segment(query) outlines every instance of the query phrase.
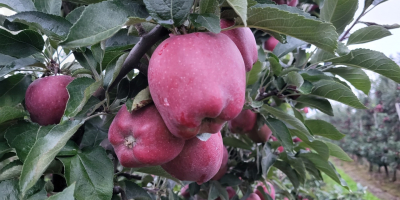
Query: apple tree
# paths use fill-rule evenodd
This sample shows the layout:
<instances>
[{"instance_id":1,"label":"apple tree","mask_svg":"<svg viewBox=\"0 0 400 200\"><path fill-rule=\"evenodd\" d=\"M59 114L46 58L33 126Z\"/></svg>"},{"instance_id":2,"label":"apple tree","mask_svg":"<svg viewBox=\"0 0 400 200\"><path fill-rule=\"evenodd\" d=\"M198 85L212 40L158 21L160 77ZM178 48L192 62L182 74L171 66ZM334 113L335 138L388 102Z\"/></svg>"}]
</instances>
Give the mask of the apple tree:
<instances>
[{"instance_id":1,"label":"apple tree","mask_svg":"<svg viewBox=\"0 0 400 200\"><path fill-rule=\"evenodd\" d=\"M372 84L364 70L369 70L400 83L400 69L397 64L380 52L367 49L349 49L350 45L370 42L390 35L389 29L398 27L367 22L363 28L354 31L354 26L369 11L385 1L381 0L273 0L108 0L0 0L0 7L9 10L12 14L0 15L0 192L6 199L188 199L298 199L300 193L310 199L317 197L303 186L310 180L321 180L324 173L344 188L349 188L329 160L330 155L345 161L353 161L340 147L330 140L341 140L344 135L328 121L306 118L307 109L313 109L333 117L332 100L359 109L367 108L352 91L352 87L368 95ZM363 6L361 15L355 16L358 6Z\"/></svg>"}]
</instances>

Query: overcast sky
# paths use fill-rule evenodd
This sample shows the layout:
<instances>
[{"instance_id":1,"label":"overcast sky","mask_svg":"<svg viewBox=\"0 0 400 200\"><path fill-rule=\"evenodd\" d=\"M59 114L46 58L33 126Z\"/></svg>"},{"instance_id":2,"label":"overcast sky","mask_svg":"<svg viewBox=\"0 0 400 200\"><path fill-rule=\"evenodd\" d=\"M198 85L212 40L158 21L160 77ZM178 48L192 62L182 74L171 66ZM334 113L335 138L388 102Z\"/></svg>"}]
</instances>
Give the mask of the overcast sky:
<instances>
[{"instance_id":1,"label":"overcast sky","mask_svg":"<svg viewBox=\"0 0 400 200\"><path fill-rule=\"evenodd\" d=\"M360 21L373 22L380 24L388 24L390 25L395 23L400 24L400 0L390 0L383 3L374 8L374 9L365 15ZM395 55L398 51L400 54L400 28L390 30L393 35L376 41L364 44L354 45L350 45L350 49L361 48L366 48L383 52L385 54L388 56L391 55ZM360 1L359 8L356 14L355 18L359 16L360 13L363 8L364 0ZM358 24L352 29L351 33L360 28L367 27L362 24Z\"/></svg>"}]
</instances>

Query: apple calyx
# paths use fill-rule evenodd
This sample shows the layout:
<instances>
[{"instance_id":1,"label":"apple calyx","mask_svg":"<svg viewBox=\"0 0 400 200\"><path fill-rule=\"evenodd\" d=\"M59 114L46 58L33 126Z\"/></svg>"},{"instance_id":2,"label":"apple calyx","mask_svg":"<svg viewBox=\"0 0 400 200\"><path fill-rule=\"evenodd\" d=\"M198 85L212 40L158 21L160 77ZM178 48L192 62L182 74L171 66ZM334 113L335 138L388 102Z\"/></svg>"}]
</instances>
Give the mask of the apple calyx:
<instances>
[{"instance_id":1,"label":"apple calyx","mask_svg":"<svg viewBox=\"0 0 400 200\"><path fill-rule=\"evenodd\" d=\"M133 147L135 143L135 138L131 135L127 136L129 137L125 137L125 140L124 145L130 149L133 148Z\"/></svg>"}]
</instances>

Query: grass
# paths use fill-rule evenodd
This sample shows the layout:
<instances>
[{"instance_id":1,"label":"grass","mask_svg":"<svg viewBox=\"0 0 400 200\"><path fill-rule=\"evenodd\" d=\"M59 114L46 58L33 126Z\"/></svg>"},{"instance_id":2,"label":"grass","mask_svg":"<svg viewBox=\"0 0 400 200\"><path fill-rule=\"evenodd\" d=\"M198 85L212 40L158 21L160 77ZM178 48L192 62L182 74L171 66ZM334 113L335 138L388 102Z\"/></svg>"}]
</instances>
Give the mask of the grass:
<instances>
[{"instance_id":1,"label":"grass","mask_svg":"<svg viewBox=\"0 0 400 200\"><path fill-rule=\"evenodd\" d=\"M357 182L356 182L342 170L338 168L336 168L338 172L344 180L345 180L352 191L357 191ZM333 190L338 184L333 180L327 176L328 175L323 174L324 181L326 184L326 186L324 188L325 191ZM365 200L381 200L375 196L371 193L367 191L363 198ZM348 192L345 188L344 191L344 192Z\"/></svg>"}]
</instances>

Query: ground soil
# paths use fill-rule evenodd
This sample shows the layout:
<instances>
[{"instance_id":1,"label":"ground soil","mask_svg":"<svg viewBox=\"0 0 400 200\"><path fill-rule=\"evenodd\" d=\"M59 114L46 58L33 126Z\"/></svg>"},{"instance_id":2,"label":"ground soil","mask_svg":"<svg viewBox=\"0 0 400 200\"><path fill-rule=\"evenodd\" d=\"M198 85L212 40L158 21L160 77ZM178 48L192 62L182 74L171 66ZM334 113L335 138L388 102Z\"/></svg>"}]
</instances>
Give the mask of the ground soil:
<instances>
[{"instance_id":1,"label":"ground soil","mask_svg":"<svg viewBox=\"0 0 400 200\"><path fill-rule=\"evenodd\" d=\"M367 186L369 191L377 197L382 200L400 200L400 180L398 180L395 182L391 181L390 178L387 178L383 166L379 174L377 167L378 166L374 167L373 172L369 172L369 168L367 162L363 161L364 165L360 164L356 161L352 162L345 162L337 159L333 161L335 166L343 170L347 174L355 181L359 183L364 186ZM397 179L400 179L400 171L397 171ZM393 172L389 175L392 176Z\"/></svg>"}]
</instances>

